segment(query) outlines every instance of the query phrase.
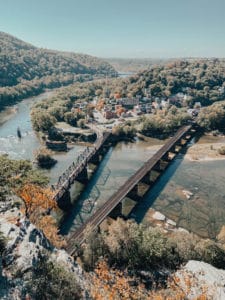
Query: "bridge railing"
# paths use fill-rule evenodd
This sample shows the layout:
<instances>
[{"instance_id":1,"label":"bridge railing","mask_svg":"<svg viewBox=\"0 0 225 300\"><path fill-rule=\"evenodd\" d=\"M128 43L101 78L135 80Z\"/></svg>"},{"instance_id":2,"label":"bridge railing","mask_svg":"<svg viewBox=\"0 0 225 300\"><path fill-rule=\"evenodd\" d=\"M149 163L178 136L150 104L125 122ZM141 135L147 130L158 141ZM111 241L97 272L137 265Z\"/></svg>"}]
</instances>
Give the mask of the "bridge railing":
<instances>
[{"instance_id":1,"label":"bridge railing","mask_svg":"<svg viewBox=\"0 0 225 300\"><path fill-rule=\"evenodd\" d=\"M96 130L97 138L94 147L86 147L84 151L79 155L76 161L76 164L74 161L59 178L57 183L51 186L52 189L54 193L53 199L57 200L62 196L65 190L69 188L71 181L79 175L87 164L88 162L96 153L104 143L108 137L109 133L104 134L101 130L97 129Z\"/></svg>"}]
</instances>

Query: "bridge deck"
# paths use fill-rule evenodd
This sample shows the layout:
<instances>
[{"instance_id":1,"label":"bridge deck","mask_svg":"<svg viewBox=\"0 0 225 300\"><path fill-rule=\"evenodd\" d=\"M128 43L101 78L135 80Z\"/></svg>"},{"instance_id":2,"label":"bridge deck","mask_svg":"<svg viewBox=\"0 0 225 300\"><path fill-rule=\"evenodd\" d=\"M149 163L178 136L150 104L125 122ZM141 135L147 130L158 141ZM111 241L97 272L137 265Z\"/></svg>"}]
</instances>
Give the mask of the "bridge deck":
<instances>
[{"instance_id":1,"label":"bridge deck","mask_svg":"<svg viewBox=\"0 0 225 300\"><path fill-rule=\"evenodd\" d=\"M140 169L125 182L123 186L119 188L117 192L116 192L89 218L77 231L73 233L71 237L68 239L67 250L71 256L75 251L74 246L83 242L84 238L84 233L87 226L94 228L98 226L109 214L126 196L143 177L146 173L150 171L164 155L166 155L173 146L190 130L191 126L192 125L186 126L179 129L176 134L159 149Z\"/></svg>"}]
</instances>

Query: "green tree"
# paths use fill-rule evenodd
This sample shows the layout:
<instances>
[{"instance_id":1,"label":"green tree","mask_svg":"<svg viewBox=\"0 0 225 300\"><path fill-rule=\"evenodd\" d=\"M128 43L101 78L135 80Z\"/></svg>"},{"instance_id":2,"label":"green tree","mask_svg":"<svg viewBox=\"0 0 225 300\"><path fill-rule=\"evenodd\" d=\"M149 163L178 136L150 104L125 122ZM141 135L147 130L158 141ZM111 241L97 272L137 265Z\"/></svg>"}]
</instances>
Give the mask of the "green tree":
<instances>
[{"instance_id":1,"label":"green tree","mask_svg":"<svg viewBox=\"0 0 225 300\"><path fill-rule=\"evenodd\" d=\"M74 274L64 269L64 267L59 264L55 261L51 261L47 255L43 255L39 260L37 264L34 268L26 288L30 296L34 299L40 300L63 299L67 300L70 299L78 300L81 299L81 290L77 282L77 280Z\"/></svg>"},{"instance_id":2,"label":"green tree","mask_svg":"<svg viewBox=\"0 0 225 300\"><path fill-rule=\"evenodd\" d=\"M77 126L81 128L85 128L85 125L86 123L85 119L79 119L77 122Z\"/></svg>"},{"instance_id":3,"label":"green tree","mask_svg":"<svg viewBox=\"0 0 225 300\"><path fill-rule=\"evenodd\" d=\"M39 131L48 131L55 125L56 121L56 119L47 112L46 111L34 110L33 110L31 115L32 121L33 126L34 130Z\"/></svg>"}]
</instances>

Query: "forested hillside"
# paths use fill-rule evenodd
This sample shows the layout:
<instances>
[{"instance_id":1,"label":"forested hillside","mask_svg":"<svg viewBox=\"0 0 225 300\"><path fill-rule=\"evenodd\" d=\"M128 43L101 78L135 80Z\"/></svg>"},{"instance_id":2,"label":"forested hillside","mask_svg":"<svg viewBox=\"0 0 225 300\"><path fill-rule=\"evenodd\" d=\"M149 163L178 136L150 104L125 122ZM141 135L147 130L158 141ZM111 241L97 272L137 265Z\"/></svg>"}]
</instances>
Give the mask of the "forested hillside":
<instances>
[{"instance_id":1,"label":"forested hillside","mask_svg":"<svg viewBox=\"0 0 225 300\"><path fill-rule=\"evenodd\" d=\"M106 97L113 98L115 94L119 97L145 96L146 92L150 95L153 100L157 97L167 98L176 94L182 92L188 95L187 103L182 103L182 106L192 106L193 103L197 102L201 102L202 105L209 105L216 101L224 100L225 96L225 60L221 59L205 59L199 60L179 60L161 65L155 65L148 69L130 77L124 78L119 78L108 80L103 80L100 82L91 82L79 85L75 85L67 88L66 91L73 95L78 100L83 100L88 101L90 97L97 96L104 98ZM67 95L63 95L67 99Z\"/></svg>"},{"instance_id":2,"label":"forested hillside","mask_svg":"<svg viewBox=\"0 0 225 300\"><path fill-rule=\"evenodd\" d=\"M225 93L225 59L194 59L192 60L179 60L172 62L166 63L163 65L154 66L127 79L122 80L115 85L113 91L118 93L122 96L127 96L143 95L146 88L152 97L168 97L180 92L184 92L189 95L189 102L195 102L199 101L203 105L208 105L216 101L224 99ZM193 103L188 103L186 104L190 105Z\"/></svg>"},{"instance_id":3,"label":"forested hillside","mask_svg":"<svg viewBox=\"0 0 225 300\"><path fill-rule=\"evenodd\" d=\"M97 58L88 55L55 51L37 48L3 32L0 32L0 106L3 106L27 96L34 95L43 91L44 88L51 88L69 84L78 81L83 81L91 79L94 76L115 76L116 72L111 65Z\"/></svg>"}]
</instances>

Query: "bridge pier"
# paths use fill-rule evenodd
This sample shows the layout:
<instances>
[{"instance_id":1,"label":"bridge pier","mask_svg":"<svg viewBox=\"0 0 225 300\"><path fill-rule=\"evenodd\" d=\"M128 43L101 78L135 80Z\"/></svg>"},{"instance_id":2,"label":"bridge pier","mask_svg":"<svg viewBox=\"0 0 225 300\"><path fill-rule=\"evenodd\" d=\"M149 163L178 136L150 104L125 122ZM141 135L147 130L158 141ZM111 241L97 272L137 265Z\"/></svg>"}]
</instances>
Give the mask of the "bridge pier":
<instances>
[{"instance_id":1,"label":"bridge pier","mask_svg":"<svg viewBox=\"0 0 225 300\"><path fill-rule=\"evenodd\" d=\"M90 158L89 163L95 164L93 165L98 165L100 162L101 161L100 158L99 152L97 152Z\"/></svg>"},{"instance_id":2,"label":"bridge pier","mask_svg":"<svg viewBox=\"0 0 225 300\"><path fill-rule=\"evenodd\" d=\"M141 182L142 182L148 185L149 187L152 183L151 178L151 171L150 171L146 173L147 174L143 176L141 180Z\"/></svg>"},{"instance_id":3,"label":"bridge pier","mask_svg":"<svg viewBox=\"0 0 225 300\"><path fill-rule=\"evenodd\" d=\"M138 197L139 197L143 198L146 193L147 193L150 188L150 187L149 185L145 183L140 181L138 184Z\"/></svg>"},{"instance_id":4,"label":"bridge pier","mask_svg":"<svg viewBox=\"0 0 225 300\"><path fill-rule=\"evenodd\" d=\"M191 132L190 134L189 132L185 137L185 139L189 141L190 139L191 141L192 136Z\"/></svg>"},{"instance_id":5,"label":"bridge pier","mask_svg":"<svg viewBox=\"0 0 225 300\"><path fill-rule=\"evenodd\" d=\"M170 160L169 157L169 151L165 153L166 154L162 156L162 160L165 161L169 161Z\"/></svg>"},{"instance_id":6,"label":"bridge pier","mask_svg":"<svg viewBox=\"0 0 225 300\"><path fill-rule=\"evenodd\" d=\"M88 181L88 176L87 167L85 166L80 173L76 176L75 180L81 182L79 183L86 184Z\"/></svg>"},{"instance_id":7,"label":"bridge pier","mask_svg":"<svg viewBox=\"0 0 225 300\"><path fill-rule=\"evenodd\" d=\"M183 147L187 144L188 140L184 137L181 138L181 139L177 141L176 145L182 147Z\"/></svg>"},{"instance_id":8,"label":"bridge pier","mask_svg":"<svg viewBox=\"0 0 225 300\"><path fill-rule=\"evenodd\" d=\"M163 162L161 159L157 161L153 168L153 170L154 170L160 173L166 168L166 164L167 163Z\"/></svg>"},{"instance_id":9,"label":"bridge pier","mask_svg":"<svg viewBox=\"0 0 225 300\"><path fill-rule=\"evenodd\" d=\"M129 194L128 192L127 197L136 202L140 201L142 197L139 195L139 190L138 185L139 184L135 185L131 191L129 191Z\"/></svg>"},{"instance_id":10,"label":"bridge pier","mask_svg":"<svg viewBox=\"0 0 225 300\"><path fill-rule=\"evenodd\" d=\"M176 154L180 152L181 146L182 145L176 144L171 148L171 151Z\"/></svg>"},{"instance_id":11,"label":"bridge pier","mask_svg":"<svg viewBox=\"0 0 225 300\"><path fill-rule=\"evenodd\" d=\"M59 207L60 208L65 211L66 211L72 207L71 199L69 190L65 190L65 192L61 196L58 200L57 198L57 203Z\"/></svg>"},{"instance_id":12,"label":"bridge pier","mask_svg":"<svg viewBox=\"0 0 225 300\"><path fill-rule=\"evenodd\" d=\"M99 148L98 153L100 157L101 155L101 158L105 156L105 155L108 151L110 147L109 145L104 144Z\"/></svg>"},{"instance_id":13,"label":"bridge pier","mask_svg":"<svg viewBox=\"0 0 225 300\"><path fill-rule=\"evenodd\" d=\"M111 217L113 219L118 219L116 218L121 217L123 216L122 211L122 202L119 202L115 208L110 212L109 217Z\"/></svg>"}]
</instances>

